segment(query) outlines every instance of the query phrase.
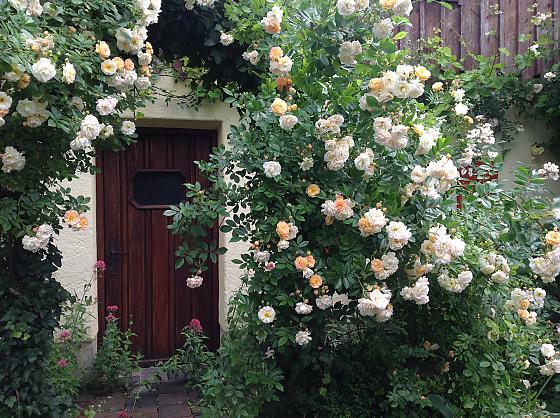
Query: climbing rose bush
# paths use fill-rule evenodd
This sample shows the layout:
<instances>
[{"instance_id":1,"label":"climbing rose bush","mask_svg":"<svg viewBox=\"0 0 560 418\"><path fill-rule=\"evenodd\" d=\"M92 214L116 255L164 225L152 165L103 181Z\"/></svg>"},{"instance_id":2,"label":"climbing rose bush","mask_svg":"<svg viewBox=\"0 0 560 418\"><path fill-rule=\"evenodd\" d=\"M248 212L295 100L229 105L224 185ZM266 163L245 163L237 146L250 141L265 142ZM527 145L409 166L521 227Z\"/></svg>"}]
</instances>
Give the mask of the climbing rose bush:
<instances>
[{"instance_id":1,"label":"climbing rose bush","mask_svg":"<svg viewBox=\"0 0 560 418\"><path fill-rule=\"evenodd\" d=\"M134 140L136 111L150 95L152 48L147 39L147 25L158 21L160 1L51 1L0 1L0 42L3 48L0 64L0 304L0 356L11 360L0 369L0 416L64 416L55 394L50 393L44 370L62 302L69 296L51 276L62 262L53 238L65 226L79 232L88 228L87 205L90 197L75 196L60 182L74 178L81 172L95 172L93 159L97 147L121 148Z\"/></svg>"},{"instance_id":2,"label":"climbing rose bush","mask_svg":"<svg viewBox=\"0 0 560 418\"><path fill-rule=\"evenodd\" d=\"M212 186L188 185L188 201L168 210L174 221L172 230L185 236L186 243L178 249L179 265L190 265L192 275L187 282L199 284L209 258L215 260L221 249L202 243L203 232L191 225L209 226L222 215L222 231L248 246L237 262L242 272L242 287L231 303L230 330L232 337L220 352L220 364L205 376L208 416L270 415L275 416L411 416L432 416L439 411L446 416L536 416L555 405L553 383L557 382L555 349L541 344L556 344L559 334L549 324L559 321L554 311L558 263L556 205L544 185L557 177L557 167L519 167L511 184L501 180L502 161L490 121L472 111L472 101L461 87L461 81L439 81L395 44L407 34L394 28L407 28L412 5L409 1L297 1L283 6L253 2L225 3L226 15L235 25L230 35L252 46L243 54L263 81L258 94L229 92L228 102L240 109L241 121L231 132L228 148L219 147L209 161L198 164ZM277 370L282 372L284 393L256 384L258 378L243 377L241 361L249 370L262 363L261 380L275 382ZM245 387L245 404L235 394L235 387ZM469 184L461 177L468 172L479 180ZM246 345L254 345L255 354L247 360ZM227 367L228 357L236 370Z\"/></svg>"}]
</instances>

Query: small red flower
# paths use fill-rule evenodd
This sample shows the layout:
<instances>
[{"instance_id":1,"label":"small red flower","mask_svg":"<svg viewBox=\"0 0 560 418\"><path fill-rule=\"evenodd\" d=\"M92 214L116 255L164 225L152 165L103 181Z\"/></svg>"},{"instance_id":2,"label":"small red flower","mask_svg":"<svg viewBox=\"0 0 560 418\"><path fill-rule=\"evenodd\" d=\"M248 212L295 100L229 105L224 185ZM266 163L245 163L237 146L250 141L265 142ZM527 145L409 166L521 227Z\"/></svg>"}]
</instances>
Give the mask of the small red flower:
<instances>
[{"instance_id":1,"label":"small red flower","mask_svg":"<svg viewBox=\"0 0 560 418\"><path fill-rule=\"evenodd\" d=\"M202 332L203 330L202 326L199 320L195 318L194 318L190 321L189 326L189 328L192 330L199 332Z\"/></svg>"},{"instance_id":2,"label":"small red flower","mask_svg":"<svg viewBox=\"0 0 560 418\"><path fill-rule=\"evenodd\" d=\"M106 316L106 320L109 321L111 321L117 318L111 313L110 313Z\"/></svg>"},{"instance_id":3,"label":"small red flower","mask_svg":"<svg viewBox=\"0 0 560 418\"><path fill-rule=\"evenodd\" d=\"M107 307L107 311L112 312L117 312L119 310L118 306L114 305L112 305Z\"/></svg>"},{"instance_id":4,"label":"small red flower","mask_svg":"<svg viewBox=\"0 0 560 418\"><path fill-rule=\"evenodd\" d=\"M99 271L105 271L106 269L106 264L103 260L99 260L94 264L93 268Z\"/></svg>"},{"instance_id":5,"label":"small red flower","mask_svg":"<svg viewBox=\"0 0 560 418\"><path fill-rule=\"evenodd\" d=\"M58 337L59 340L64 340L70 337L71 333L69 330L63 329L60 333Z\"/></svg>"},{"instance_id":6,"label":"small red flower","mask_svg":"<svg viewBox=\"0 0 560 418\"><path fill-rule=\"evenodd\" d=\"M61 368L66 368L68 365L68 361L65 359L60 359L57 363L57 365Z\"/></svg>"}]
</instances>

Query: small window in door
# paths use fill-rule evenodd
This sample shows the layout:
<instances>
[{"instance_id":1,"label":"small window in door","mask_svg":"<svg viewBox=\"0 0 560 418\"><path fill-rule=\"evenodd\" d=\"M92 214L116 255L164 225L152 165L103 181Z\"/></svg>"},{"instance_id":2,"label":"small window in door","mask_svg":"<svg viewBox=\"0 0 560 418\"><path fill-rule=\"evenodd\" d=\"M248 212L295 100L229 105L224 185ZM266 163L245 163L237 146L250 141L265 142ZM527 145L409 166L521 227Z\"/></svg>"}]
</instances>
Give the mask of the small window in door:
<instances>
[{"instance_id":1,"label":"small window in door","mask_svg":"<svg viewBox=\"0 0 560 418\"><path fill-rule=\"evenodd\" d=\"M132 179L132 204L139 209L156 209L167 208L168 206L177 204L185 199L186 191L184 185L186 182L186 178L182 172L178 170L146 170L138 170Z\"/></svg>"}]
</instances>

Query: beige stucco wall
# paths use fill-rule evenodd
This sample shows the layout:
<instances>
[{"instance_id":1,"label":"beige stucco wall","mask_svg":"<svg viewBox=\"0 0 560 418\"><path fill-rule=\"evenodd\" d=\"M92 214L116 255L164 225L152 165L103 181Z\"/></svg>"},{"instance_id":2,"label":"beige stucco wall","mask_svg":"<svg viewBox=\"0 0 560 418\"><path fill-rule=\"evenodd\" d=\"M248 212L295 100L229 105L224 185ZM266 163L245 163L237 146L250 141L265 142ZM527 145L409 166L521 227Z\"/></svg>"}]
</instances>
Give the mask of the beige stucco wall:
<instances>
[{"instance_id":1,"label":"beige stucco wall","mask_svg":"<svg viewBox=\"0 0 560 418\"><path fill-rule=\"evenodd\" d=\"M95 224L95 177L85 174L69 184L75 194L91 197L91 205L92 211L88 214L91 226L86 232L75 232L65 229L58 239L58 244L63 253L63 264L57 275L62 284L70 290L79 294L91 274L91 267L97 259ZM238 118L237 112L224 103L205 104L198 110L183 108L173 102L167 103L161 98L144 110L146 118L137 121L137 126L170 127L208 129L217 129L220 143L227 144L227 137L231 126L237 122ZM219 302L220 306L220 323L223 330L226 326L227 302L240 285L240 273L236 265L230 262L246 249L245 243L228 244L228 252L219 260L220 290ZM534 142L543 142L553 134L540 124L534 122L520 119L525 128L514 142L508 145L511 149L505 160L506 169L503 178L511 178L511 173L518 161L530 162L532 157L530 147ZM92 310L90 321L90 333L93 341L83 349L83 357L86 362L91 361L95 352L95 337L97 333L97 325L96 310ZM171 78L161 78L158 84L162 87L179 93L187 93L186 89L175 84ZM558 196L560 192L560 183L550 181L550 186ZM538 156L538 161L541 165L550 158L546 155ZM221 245L228 243L228 235L220 234ZM96 298L96 286L92 287L91 295Z\"/></svg>"}]
</instances>

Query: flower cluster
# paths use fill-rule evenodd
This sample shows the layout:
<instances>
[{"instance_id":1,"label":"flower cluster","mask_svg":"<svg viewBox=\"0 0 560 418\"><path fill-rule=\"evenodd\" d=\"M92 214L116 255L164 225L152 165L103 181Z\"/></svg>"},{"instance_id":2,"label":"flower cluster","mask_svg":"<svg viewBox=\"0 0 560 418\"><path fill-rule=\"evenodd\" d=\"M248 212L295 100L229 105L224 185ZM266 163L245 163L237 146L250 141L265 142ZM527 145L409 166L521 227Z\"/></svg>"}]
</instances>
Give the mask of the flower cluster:
<instances>
[{"instance_id":1,"label":"flower cluster","mask_svg":"<svg viewBox=\"0 0 560 418\"><path fill-rule=\"evenodd\" d=\"M431 72L424 67L420 66L415 67L410 65L398 65L395 71L387 71L380 77L371 79L368 84L370 90L370 94L381 103L388 102L396 98L401 99L411 98L416 99L423 95L425 87L423 83L431 77Z\"/></svg>"},{"instance_id":2,"label":"flower cluster","mask_svg":"<svg viewBox=\"0 0 560 418\"><path fill-rule=\"evenodd\" d=\"M261 24L264 29L266 33L273 34L278 34L281 30L281 26L283 18L283 11L277 6L273 6L273 7L261 21Z\"/></svg>"},{"instance_id":3,"label":"flower cluster","mask_svg":"<svg viewBox=\"0 0 560 418\"><path fill-rule=\"evenodd\" d=\"M442 225L437 225L430 228L428 235L428 239L423 242L421 246L421 252L428 257L433 257L438 264L448 264L457 258L463 255L465 247L465 243L459 238L452 238L447 232L447 228Z\"/></svg>"},{"instance_id":4,"label":"flower cluster","mask_svg":"<svg viewBox=\"0 0 560 418\"><path fill-rule=\"evenodd\" d=\"M379 322L385 322L390 319L393 313L393 308L390 302L392 295L390 289L377 287L367 294L368 298L359 298L357 308L361 316L369 316L374 317Z\"/></svg>"},{"instance_id":5,"label":"flower cluster","mask_svg":"<svg viewBox=\"0 0 560 418\"><path fill-rule=\"evenodd\" d=\"M414 124L414 131L418 134L419 138L419 143L415 155L424 155L428 154L435 145L436 145L437 141L441 134L438 128L434 127L426 129L422 124Z\"/></svg>"},{"instance_id":6,"label":"flower cluster","mask_svg":"<svg viewBox=\"0 0 560 418\"><path fill-rule=\"evenodd\" d=\"M9 0L10 5L14 8L18 10L25 11L26 14L30 16L41 16L44 9L39 0Z\"/></svg>"},{"instance_id":7,"label":"flower cluster","mask_svg":"<svg viewBox=\"0 0 560 418\"><path fill-rule=\"evenodd\" d=\"M539 288L523 290L519 288L515 288L511 293L510 298L505 304L506 309L517 314L525 323L525 324L530 326L535 324L537 320L537 314L536 310L542 309L546 295L546 290ZM530 309L534 309L531 312Z\"/></svg>"},{"instance_id":8,"label":"flower cluster","mask_svg":"<svg viewBox=\"0 0 560 418\"><path fill-rule=\"evenodd\" d=\"M411 173L411 179L413 183L408 184L405 188L405 196L410 197L415 191L419 191L422 196L434 199L439 199L443 193L447 192L456 182L459 177L459 172L453 161L445 155L439 160L430 162L426 168L416 165Z\"/></svg>"},{"instance_id":9,"label":"flower cluster","mask_svg":"<svg viewBox=\"0 0 560 418\"><path fill-rule=\"evenodd\" d=\"M53 229L50 225L46 224L41 225L33 230L34 234L33 236L25 235L22 239L22 244L24 249L31 252L35 253L41 250L46 249L50 240L54 233Z\"/></svg>"},{"instance_id":10,"label":"flower cluster","mask_svg":"<svg viewBox=\"0 0 560 418\"><path fill-rule=\"evenodd\" d=\"M468 101L465 100L465 89L458 88L450 91L451 96L454 98L455 104L454 110L456 115L464 117L468 115L470 109Z\"/></svg>"},{"instance_id":11,"label":"flower cluster","mask_svg":"<svg viewBox=\"0 0 560 418\"><path fill-rule=\"evenodd\" d=\"M380 4L384 10L390 10L394 13L399 16L409 16L413 9L411 0L380 0Z\"/></svg>"},{"instance_id":12,"label":"flower cluster","mask_svg":"<svg viewBox=\"0 0 560 418\"><path fill-rule=\"evenodd\" d=\"M507 282L509 278L510 268L507 259L501 255L493 253L482 256L480 262L481 268L481 272L486 275L489 275L492 282L499 284L502 284Z\"/></svg>"},{"instance_id":13,"label":"flower cluster","mask_svg":"<svg viewBox=\"0 0 560 418\"><path fill-rule=\"evenodd\" d=\"M468 270L463 271L456 276L458 277L454 277L449 274L448 270L443 269L437 279L440 286L446 290L452 293L460 293L464 291L468 286L471 282L473 278L472 272Z\"/></svg>"},{"instance_id":14,"label":"flower cluster","mask_svg":"<svg viewBox=\"0 0 560 418\"><path fill-rule=\"evenodd\" d=\"M416 304L421 305L429 303L429 295L428 297L429 289L429 281L427 277L424 276L419 278L416 282L413 287L406 287L401 290L400 294L404 300L414 301Z\"/></svg>"},{"instance_id":15,"label":"flower cluster","mask_svg":"<svg viewBox=\"0 0 560 418\"><path fill-rule=\"evenodd\" d=\"M553 344L542 344L540 350L541 354L545 357L546 363L540 366L539 371L542 375L546 376L550 376L560 373L560 353L556 351L556 350Z\"/></svg>"},{"instance_id":16,"label":"flower cluster","mask_svg":"<svg viewBox=\"0 0 560 418\"><path fill-rule=\"evenodd\" d=\"M195 5L195 4L201 7L204 7L213 8L216 0L185 0L185 8L188 10L193 10Z\"/></svg>"},{"instance_id":17,"label":"flower cluster","mask_svg":"<svg viewBox=\"0 0 560 418\"><path fill-rule=\"evenodd\" d=\"M77 231L80 230L86 230L89 224L87 217L85 215L81 214L77 211L72 209L67 211L66 212L63 219L66 224L73 230Z\"/></svg>"},{"instance_id":18,"label":"flower cluster","mask_svg":"<svg viewBox=\"0 0 560 418\"><path fill-rule=\"evenodd\" d=\"M395 273L396 273L399 267L399 261L394 252L389 252L380 258L382 259L375 259L371 261L371 269L374 273L375 277L379 280L385 280Z\"/></svg>"},{"instance_id":19,"label":"flower cluster","mask_svg":"<svg viewBox=\"0 0 560 418\"><path fill-rule=\"evenodd\" d=\"M387 224L387 220L384 214L384 211L378 208L374 208L367 211L360 219L358 223L358 227L362 236L365 237L381 232L386 225Z\"/></svg>"},{"instance_id":20,"label":"flower cluster","mask_svg":"<svg viewBox=\"0 0 560 418\"><path fill-rule=\"evenodd\" d=\"M325 142L325 149L324 160L327 164L327 169L334 171L341 170L344 166L350 155L350 149L354 147L354 139L350 136L345 136L339 139L327 139Z\"/></svg>"},{"instance_id":21,"label":"flower cluster","mask_svg":"<svg viewBox=\"0 0 560 418\"><path fill-rule=\"evenodd\" d=\"M26 159L25 159L24 155L15 148L11 146L6 146L3 153L0 155L2 164L1 170L5 173L9 173L13 171L21 171L25 166Z\"/></svg>"},{"instance_id":22,"label":"flower cluster","mask_svg":"<svg viewBox=\"0 0 560 418\"><path fill-rule=\"evenodd\" d=\"M278 221L276 228L276 232L280 240L277 245L280 251L287 249L289 246L289 241L295 239L299 231L297 227L292 223L288 223L284 221Z\"/></svg>"},{"instance_id":23,"label":"flower cluster","mask_svg":"<svg viewBox=\"0 0 560 418\"><path fill-rule=\"evenodd\" d=\"M339 14L343 16L348 16L358 11L363 11L369 7L369 0L338 0L336 6Z\"/></svg>"},{"instance_id":24,"label":"flower cluster","mask_svg":"<svg viewBox=\"0 0 560 418\"><path fill-rule=\"evenodd\" d=\"M360 41L344 41L340 47L338 56L341 63L347 65L353 65L357 64L355 57L362 53L362 47Z\"/></svg>"},{"instance_id":25,"label":"flower cluster","mask_svg":"<svg viewBox=\"0 0 560 418\"><path fill-rule=\"evenodd\" d=\"M366 179L370 177L374 174L376 166L375 159L375 154L371 148L366 148L364 152L361 153L355 158L354 163L355 167L359 170L364 171L364 178Z\"/></svg>"},{"instance_id":26,"label":"flower cluster","mask_svg":"<svg viewBox=\"0 0 560 418\"><path fill-rule=\"evenodd\" d=\"M335 200L326 200L322 205L322 213L326 216L326 220L327 224L331 223L335 220L344 220L349 218L354 215L353 206L354 208L354 203L349 199L344 199L344 197L340 195L336 195Z\"/></svg>"},{"instance_id":27,"label":"flower cluster","mask_svg":"<svg viewBox=\"0 0 560 418\"><path fill-rule=\"evenodd\" d=\"M48 118L47 110L48 102L46 101L42 101L38 98L33 98L33 100L25 99L19 100L16 106L16 112L24 118L23 127L36 128L42 125Z\"/></svg>"},{"instance_id":28,"label":"flower cluster","mask_svg":"<svg viewBox=\"0 0 560 418\"><path fill-rule=\"evenodd\" d=\"M555 181L559 180L560 176L560 169L558 165L554 163L550 162L548 162L543 165L543 168L539 169L534 172L534 175L538 175Z\"/></svg>"},{"instance_id":29,"label":"flower cluster","mask_svg":"<svg viewBox=\"0 0 560 418\"><path fill-rule=\"evenodd\" d=\"M391 119L386 117L378 117L374 119L375 138L375 142L390 149L397 150L405 148L408 143L407 133L409 128L401 124L393 125Z\"/></svg>"}]
</instances>

